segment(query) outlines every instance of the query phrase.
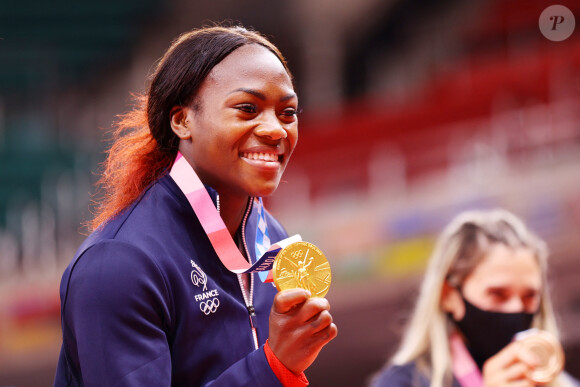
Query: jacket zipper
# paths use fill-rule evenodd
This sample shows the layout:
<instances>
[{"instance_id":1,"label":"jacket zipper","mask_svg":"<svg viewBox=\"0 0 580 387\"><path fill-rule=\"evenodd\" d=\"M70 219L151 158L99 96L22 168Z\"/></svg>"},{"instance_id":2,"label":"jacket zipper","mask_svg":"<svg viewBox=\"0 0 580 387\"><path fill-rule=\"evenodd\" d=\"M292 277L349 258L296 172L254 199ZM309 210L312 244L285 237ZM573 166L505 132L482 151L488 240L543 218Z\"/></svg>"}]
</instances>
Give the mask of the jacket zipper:
<instances>
[{"instance_id":1,"label":"jacket zipper","mask_svg":"<svg viewBox=\"0 0 580 387\"><path fill-rule=\"evenodd\" d=\"M254 306L253 307L254 284L254 277L253 272L249 273L250 283L250 288L249 295L247 295L243 286L242 277L243 274L237 274L239 283L240 283L242 293L248 311L253 340L256 351L259 347L257 335L257 319ZM246 255L251 264L251 256L247 244L245 234L246 223L252 208L253 208L253 202L254 198L250 197L246 212L242 221L242 229L241 227L242 240Z\"/></svg>"},{"instance_id":2,"label":"jacket zipper","mask_svg":"<svg viewBox=\"0 0 580 387\"><path fill-rule=\"evenodd\" d=\"M259 346L257 335L257 318L253 304L254 282L254 278L253 273L249 273L250 285L249 294L246 294L245 288L243 284L243 274L237 274L238 282L249 316L251 331L255 349L257 350ZM245 234L246 223L252 208L253 208L253 202L254 198L250 197L242 222L241 232L243 245L248 259L251 264L251 256L248 249ZM219 193L216 200L217 204L218 214L220 214Z\"/></svg>"}]
</instances>

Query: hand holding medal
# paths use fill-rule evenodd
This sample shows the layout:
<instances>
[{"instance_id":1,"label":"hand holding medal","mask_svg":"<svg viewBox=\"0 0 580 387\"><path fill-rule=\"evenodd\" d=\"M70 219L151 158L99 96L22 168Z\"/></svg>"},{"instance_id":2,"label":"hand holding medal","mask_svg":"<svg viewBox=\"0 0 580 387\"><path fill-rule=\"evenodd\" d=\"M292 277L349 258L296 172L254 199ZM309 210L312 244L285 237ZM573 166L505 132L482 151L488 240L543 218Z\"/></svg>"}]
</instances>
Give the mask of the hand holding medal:
<instances>
[{"instance_id":1,"label":"hand holding medal","mask_svg":"<svg viewBox=\"0 0 580 387\"><path fill-rule=\"evenodd\" d=\"M337 335L337 328L329 311L331 306L325 296L329 289L331 280L330 266L323 253L312 243L301 241L296 241L291 243L282 243L283 247L278 252L270 272L273 283L279 292L275 295L270 321L270 334L268 339L274 353L280 358L284 358L286 367L296 374L302 372L312 364L321 349L325 345Z\"/></svg>"},{"instance_id":2,"label":"hand holding medal","mask_svg":"<svg viewBox=\"0 0 580 387\"><path fill-rule=\"evenodd\" d=\"M530 376L533 381L539 385L544 385L549 383L562 371L564 364L564 353L561 345L555 337L546 331L535 329L530 329L516 335L515 340L520 343L522 349L533 353L540 364L533 370Z\"/></svg>"},{"instance_id":3,"label":"hand holding medal","mask_svg":"<svg viewBox=\"0 0 580 387\"><path fill-rule=\"evenodd\" d=\"M279 291L288 289L301 288L311 291L312 297L324 297L329 289L331 281L331 273L330 266L325 256L319 248L308 242L301 241L292 243L279 251L276 257L272 270L274 284Z\"/></svg>"}]
</instances>

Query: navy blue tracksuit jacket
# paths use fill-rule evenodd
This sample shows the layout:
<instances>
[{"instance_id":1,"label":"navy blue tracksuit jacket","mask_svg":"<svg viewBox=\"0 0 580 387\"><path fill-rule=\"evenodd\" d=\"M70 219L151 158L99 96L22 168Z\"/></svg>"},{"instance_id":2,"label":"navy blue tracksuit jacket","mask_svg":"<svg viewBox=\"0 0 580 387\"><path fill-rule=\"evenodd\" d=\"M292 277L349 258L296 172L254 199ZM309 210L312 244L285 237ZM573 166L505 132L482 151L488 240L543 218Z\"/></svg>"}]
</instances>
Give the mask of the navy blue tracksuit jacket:
<instances>
[{"instance_id":1,"label":"navy blue tracksuit jacket","mask_svg":"<svg viewBox=\"0 0 580 387\"><path fill-rule=\"evenodd\" d=\"M268 335L269 313L276 290L270 283L262 283L255 274L253 300L257 318L257 332L260 348L255 350L248 313L237 277L222 265L186 198L170 176L166 175L151 186L132 206L89 236L82 245L63 275L60 288L63 340L54 386L281 386L268 364L263 348ZM254 244L256 233L257 213L250 204L244 227L249 256L255 261ZM267 213L270 238L274 243L287 237L287 233L273 217ZM207 188L215 202L216 192Z\"/></svg>"}]
</instances>

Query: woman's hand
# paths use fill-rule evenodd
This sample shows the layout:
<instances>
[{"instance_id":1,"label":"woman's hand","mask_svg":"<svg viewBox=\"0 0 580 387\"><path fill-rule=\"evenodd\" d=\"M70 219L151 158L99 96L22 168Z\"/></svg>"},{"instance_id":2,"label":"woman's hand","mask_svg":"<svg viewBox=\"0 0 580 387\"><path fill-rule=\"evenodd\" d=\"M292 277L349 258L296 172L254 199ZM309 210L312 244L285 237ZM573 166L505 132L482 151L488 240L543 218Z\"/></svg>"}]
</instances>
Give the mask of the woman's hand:
<instances>
[{"instance_id":1,"label":"woman's hand","mask_svg":"<svg viewBox=\"0 0 580 387\"><path fill-rule=\"evenodd\" d=\"M337 329L329 312L330 304L325 298L310 297L310 292L303 289L291 289L281 291L275 296L269 319L269 344L274 354L289 370L298 375L308 368L315 360L323 346L336 337Z\"/></svg>"},{"instance_id":2,"label":"woman's hand","mask_svg":"<svg viewBox=\"0 0 580 387\"><path fill-rule=\"evenodd\" d=\"M538 360L531 352L524 350L518 342L512 342L499 352L484 363L483 370L483 378L485 387L501 387L505 386L516 387L533 387L537 385L530 377L531 372L538 365Z\"/></svg>"}]
</instances>

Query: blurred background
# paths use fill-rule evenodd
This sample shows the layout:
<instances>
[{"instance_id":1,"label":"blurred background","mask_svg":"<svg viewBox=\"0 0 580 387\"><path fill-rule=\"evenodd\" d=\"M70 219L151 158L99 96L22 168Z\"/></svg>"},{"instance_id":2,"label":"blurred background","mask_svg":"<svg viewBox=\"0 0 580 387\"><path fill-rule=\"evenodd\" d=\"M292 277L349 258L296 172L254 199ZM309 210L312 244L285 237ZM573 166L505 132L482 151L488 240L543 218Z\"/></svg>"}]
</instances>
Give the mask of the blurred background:
<instances>
[{"instance_id":1,"label":"blurred background","mask_svg":"<svg viewBox=\"0 0 580 387\"><path fill-rule=\"evenodd\" d=\"M556 3L570 8L580 24L579 1L501 0L243 0L188 1L184 0L1 1L0 6L0 386L51 386L60 346L59 283L61 274L84 237L82 223L90 218L89 205L111 123L132 104L131 93L143 91L155 62L178 34L214 21L232 20L265 33L283 50L295 75L302 108L299 144L278 191L266 203L288 230L319 246L328 255L333 271L333 284L328 296L339 332L307 373L312 386L362 386L393 352L410 313L435 236L450 219L463 209L504 207L520 216L549 243L551 254L550 283L562 331L569 372L580 378L580 236L580 26L564 41L551 41L541 34L538 21L543 9Z\"/></svg>"}]
</instances>

